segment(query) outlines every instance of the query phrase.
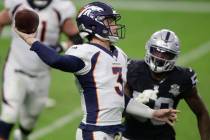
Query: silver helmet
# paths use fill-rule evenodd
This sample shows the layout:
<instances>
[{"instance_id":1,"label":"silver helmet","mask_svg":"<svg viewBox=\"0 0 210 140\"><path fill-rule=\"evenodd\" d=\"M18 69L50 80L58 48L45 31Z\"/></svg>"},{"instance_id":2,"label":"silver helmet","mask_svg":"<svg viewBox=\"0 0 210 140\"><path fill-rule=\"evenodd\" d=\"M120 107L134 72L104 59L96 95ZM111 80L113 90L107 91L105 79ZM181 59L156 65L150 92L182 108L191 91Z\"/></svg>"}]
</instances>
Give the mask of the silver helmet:
<instances>
[{"instance_id":1,"label":"silver helmet","mask_svg":"<svg viewBox=\"0 0 210 140\"><path fill-rule=\"evenodd\" d=\"M146 44L145 49L146 47L146 52L145 61L153 72L158 73L170 71L173 69L176 61L180 52L180 49L179 40L175 33L172 31L167 29L163 29L159 31L158 31L153 34L152 35Z\"/></svg>"}]
</instances>

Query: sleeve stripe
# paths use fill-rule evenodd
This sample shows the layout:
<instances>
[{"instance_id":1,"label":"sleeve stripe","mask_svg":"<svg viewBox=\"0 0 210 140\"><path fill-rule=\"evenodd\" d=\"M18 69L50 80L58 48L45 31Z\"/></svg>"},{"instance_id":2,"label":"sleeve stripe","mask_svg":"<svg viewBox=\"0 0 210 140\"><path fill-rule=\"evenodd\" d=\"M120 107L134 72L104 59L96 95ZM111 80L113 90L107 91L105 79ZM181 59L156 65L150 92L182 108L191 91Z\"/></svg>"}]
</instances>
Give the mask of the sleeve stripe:
<instances>
[{"instance_id":1,"label":"sleeve stripe","mask_svg":"<svg viewBox=\"0 0 210 140\"><path fill-rule=\"evenodd\" d=\"M61 21L61 15L59 11L57 9L53 8L53 9L55 12L57 16L58 21L59 25Z\"/></svg>"}]
</instances>

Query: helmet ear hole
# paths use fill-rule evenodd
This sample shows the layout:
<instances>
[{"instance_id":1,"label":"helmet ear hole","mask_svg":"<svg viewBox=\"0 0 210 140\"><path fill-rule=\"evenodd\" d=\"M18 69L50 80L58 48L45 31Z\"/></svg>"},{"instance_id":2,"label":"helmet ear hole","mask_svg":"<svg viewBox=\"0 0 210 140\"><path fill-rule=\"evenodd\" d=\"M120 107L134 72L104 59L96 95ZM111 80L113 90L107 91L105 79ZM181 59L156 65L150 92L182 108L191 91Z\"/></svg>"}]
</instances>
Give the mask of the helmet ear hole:
<instances>
[{"instance_id":1,"label":"helmet ear hole","mask_svg":"<svg viewBox=\"0 0 210 140\"><path fill-rule=\"evenodd\" d=\"M94 25L92 25L91 28L94 32L96 30L96 26Z\"/></svg>"}]
</instances>

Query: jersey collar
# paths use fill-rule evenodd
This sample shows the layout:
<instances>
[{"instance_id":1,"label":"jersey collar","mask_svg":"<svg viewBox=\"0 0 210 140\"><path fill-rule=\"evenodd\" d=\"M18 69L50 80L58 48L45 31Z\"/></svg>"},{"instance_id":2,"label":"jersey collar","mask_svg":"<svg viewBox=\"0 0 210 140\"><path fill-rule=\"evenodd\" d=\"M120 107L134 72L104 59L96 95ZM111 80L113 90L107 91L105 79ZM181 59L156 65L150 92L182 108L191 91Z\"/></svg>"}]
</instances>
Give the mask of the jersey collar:
<instances>
[{"instance_id":1,"label":"jersey collar","mask_svg":"<svg viewBox=\"0 0 210 140\"><path fill-rule=\"evenodd\" d=\"M112 45L111 47L110 45L111 51L102 46L98 44L92 43L88 43L95 46L99 48L108 54L112 57L116 57L117 59L118 55L118 51L115 46Z\"/></svg>"}]
</instances>

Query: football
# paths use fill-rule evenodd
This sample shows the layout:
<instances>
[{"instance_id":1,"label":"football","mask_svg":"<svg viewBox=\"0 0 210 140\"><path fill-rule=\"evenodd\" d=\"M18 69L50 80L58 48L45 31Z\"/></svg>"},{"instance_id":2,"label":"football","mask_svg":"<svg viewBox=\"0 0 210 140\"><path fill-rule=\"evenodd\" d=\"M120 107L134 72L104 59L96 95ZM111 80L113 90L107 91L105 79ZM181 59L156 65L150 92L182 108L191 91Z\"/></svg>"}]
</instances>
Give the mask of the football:
<instances>
[{"instance_id":1,"label":"football","mask_svg":"<svg viewBox=\"0 0 210 140\"><path fill-rule=\"evenodd\" d=\"M15 26L17 29L18 30L24 33L30 34L36 32L37 29L39 24L39 17L37 13L31 10L27 9L25 9L17 11L14 18L15 22Z\"/></svg>"}]
</instances>

